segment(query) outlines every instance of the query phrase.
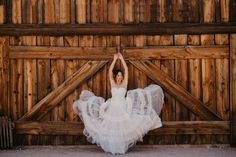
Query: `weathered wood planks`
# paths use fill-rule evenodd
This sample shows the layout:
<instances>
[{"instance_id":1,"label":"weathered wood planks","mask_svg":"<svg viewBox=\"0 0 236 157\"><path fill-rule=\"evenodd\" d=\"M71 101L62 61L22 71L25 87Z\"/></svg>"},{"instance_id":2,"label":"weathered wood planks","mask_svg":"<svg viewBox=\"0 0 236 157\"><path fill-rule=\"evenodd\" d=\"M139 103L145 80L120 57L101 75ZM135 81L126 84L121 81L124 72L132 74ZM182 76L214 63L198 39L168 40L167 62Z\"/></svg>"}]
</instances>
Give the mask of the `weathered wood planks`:
<instances>
[{"instance_id":1,"label":"weathered wood planks","mask_svg":"<svg viewBox=\"0 0 236 157\"><path fill-rule=\"evenodd\" d=\"M148 133L150 135L173 135L188 134L192 135L197 134L207 134L211 135L230 134L230 122L228 121L191 121L193 122L187 121L167 121L163 122L163 127L153 130ZM82 122L49 122L51 121L45 122L41 122L23 121L19 121L15 123L15 127L14 132L17 134L23 134L44 135L82 135L83 133L84 126Z\"/></svg>"},{"instance_id":2,"label":"weathered wood planks","mask_svg":"<svg viewBox=\"0 0 236 157\"><path fill-rule=\"evenodd\" d=\"M10 82L9 84L10 79L9 72L9 55L8 51L9 41L6 37L0 37L0 90L0 98L1 96L0 103L0 113L2 114L9 115L10 111L10 107L9 96L10 98L9 88Z\"/></svg>"},{"instance_id":3,"label":"weathered wood planks","mask_svg":"<svg viewBox=\"0 0 236 157\"><path fill-rule=\"evenodd\" d=\"M19 25L13 24L8 24L0 25L0 35L53 35L57 36L62 35L149 35L180 34L196 34L209 33L207 34L214 33L236 33L236 27L235 23L204 24L188 23L155 23L151 24L122 24L124 25L118 24L82 24L84 25L76 24L48 24L44 25L30 24L23 24Z\"/></svg>"},{"instance_id":4,"label":"weathered wood planks","mask_svg":"<svg viewBox=\"0 0 236 157\"><path fill-rule=\"evenodd\" d=\"M210 58L214 59L217 58L229 58L229 50L228 46L222 46L160 46L144 47L146 46L138 47L131 47L123 48L123 52L125 59L132 60L139 60L160 59L181 59L206 58ZM116 53L116 48L112 47L56 47L50 46L52 47L44 47L36 46L38 47L24 46L9 47L9 57L13 59L21 58L30 59L36 58L45 59L93 59L97 60L104 59L112 59L114 53Z\"/></svg>"},{"instance_id":5,"label":"weathered wood planks","mask_svg":"<svg viewBox=\"0 0 236 157\"><path fill-rule=\"evenodd\" d=\"M3 90L7 92L3 99L5 103L0 104L0 114L6 114L17 120L33 106L35 101L40 101L86 63L87 59L96 60L111 60L116 50L117 46L121 46L126 60L148 60L164 73L173 79L177 85L181 86L194 97L219 115L225 120L231 120L232 108L229 91L231 87L230 57L228 36L235 31L236 11L235 13L235 0L172 0L128 0L124 1L112 0L36 0L0 0L0 22L5 24L0 26L0 34L13 35L11 36L0 37L6 39L10 38L10 52L7 43L3 46L8 55L5 59L8 80ZM107 77L108 63L103 68L64 98L61 102L40 120L41 122L58 120L67 122L80 120L71 110L71 103L78 98L82 89L88 89L105 98L110 98L110 85ZM149 134L144 139L144 144L174 144L183 143L187 144L224 143L229 143L229 134L225 134L218 129L209 128L200 129L202 134L197 134L196 127L188 128L183 127L185 131L181 130L177 133L178 129L173 129L172 135L165 135ZM198 120L198 117L167 91L165 91L165 107L160 118L164 120ZM32 136L21 134L16 140L20 144L61 144L84 143L82 136L74 138L64 135L36 135ZM134 66L128 61L129 71L129 89L145 86L155 82ZM213 130L219 134L210 134ZM210 133L203 134L204 129ZM115 67L120 68L120 62ZM172 128L166 131L172 132ZM11 52L12 47L15 53ZM203 122L199 125L204 126ZM23 45L25 47L17 47Z\"/></svg>"},{"instance_id":6,"label":"weathered wood planks","mask_svg":"<svg viewBox=\"0 0 236 157\"><path fill-rule=\"evenodd\" d=\"M84 81L90 77L95 73L103 66L108 62L105 61L89 61L82 67L64 82L45 97L39 102L29 111L22 117L21 116L20 120L29 120L34 119L38 120L41 118L50 110L55 106L69 94L80 84Z\"/></svg>"},{"instance_id":7,"label":"weathered wood planks","mask_svg":"<svg viewBox=\"0 0 236 157\"><path fill-rule=\"evenodd\" d=\"M230 37L230 105L231 111L230 115L231 129L231 141L230 139L231 144L235 146L236 144L236 34L232 34Z\"/></svg>"},{"instance_id":8,"label":"weathered wood planks","mask_svg":"<svg viewBox=\"0 0 236 157\"><path fill-rule=\"evenodd\" d=\"M199 117L202 119L209 120L220 120L221 118L216 114L211 111L198 100L191 95L183 88L174 83L174 82L170 77L160 71L154 64L149 61L130 61L132 64L141 70L148 76L163 87L164 89L170 93L175 96L176 100L177 99L193 112Z\"/></svg>"}]
</instances>

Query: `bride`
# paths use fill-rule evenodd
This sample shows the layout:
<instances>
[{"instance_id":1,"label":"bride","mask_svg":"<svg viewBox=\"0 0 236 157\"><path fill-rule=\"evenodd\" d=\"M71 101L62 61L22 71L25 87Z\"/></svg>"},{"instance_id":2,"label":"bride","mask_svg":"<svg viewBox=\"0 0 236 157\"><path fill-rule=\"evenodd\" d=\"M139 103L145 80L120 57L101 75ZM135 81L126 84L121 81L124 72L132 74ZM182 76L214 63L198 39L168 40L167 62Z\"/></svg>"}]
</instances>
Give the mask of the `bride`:
<instances>
[{"instance_id":1,"label":"bride","mask_svg":"<svg viewBox=\"0 0 236 157\"><path fill-rule=\"evenodd\" d=\"M153 84L148 86L143 89L139 88L127 91L128 77L128 68L124 59L121 53L116 53L114 57L113 61L109 69L109 76L111 87L111 91L112 97L105 101L104 98L96 96L93 92L87 90L83 90L80 95L79 99L73 103L73 108L75 112L79 115L84 124L84 130L83 132L89 142L95 143L102 148L105 152L115 154L122 154L126 153L129 148L134 145L138 141L142 141L144 136L148 131L162 126L161 120L159 116L163 105L164 99L164 95L162 90L160 86ZM120 59L124 68L124 74L121 70L116 71L113 78L113 69L115 64L118 59Z\"/></svg>"}]
</instances>

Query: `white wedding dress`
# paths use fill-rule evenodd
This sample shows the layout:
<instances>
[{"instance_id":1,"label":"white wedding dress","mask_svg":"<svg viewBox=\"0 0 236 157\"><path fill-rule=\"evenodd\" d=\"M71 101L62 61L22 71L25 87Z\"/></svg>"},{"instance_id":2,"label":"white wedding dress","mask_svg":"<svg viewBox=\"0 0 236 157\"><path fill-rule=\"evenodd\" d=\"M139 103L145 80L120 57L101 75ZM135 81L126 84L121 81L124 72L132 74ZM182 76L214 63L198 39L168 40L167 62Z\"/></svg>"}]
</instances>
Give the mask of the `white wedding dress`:
<instances>
[{"instance_id":1,"label":"white wedding dress","mask_svg":"<svg viewBox=\"0 0 236 157\"><path fill-rule=\"evenodd\" d=\"M95 143L102 148L105 152L109 152L113 154L122 154L126 153L128 149L132 146L138 141L142 141L145 134L150 130L161 127L162 123L159 115L163 106L164 98L163 90L157 85L153 84L143 89L139 88L127 91L124 87L112 87L111 91L112 93L112 97L106 101L101 97L96 96L91 92L87 90L82 90L79 100L75 101L73 105L73 109L80 117L83 122L85 127L83 132L89 142ZM125 98L126 92L127 92L127 96Z\"/></svg>"}]
</instances>

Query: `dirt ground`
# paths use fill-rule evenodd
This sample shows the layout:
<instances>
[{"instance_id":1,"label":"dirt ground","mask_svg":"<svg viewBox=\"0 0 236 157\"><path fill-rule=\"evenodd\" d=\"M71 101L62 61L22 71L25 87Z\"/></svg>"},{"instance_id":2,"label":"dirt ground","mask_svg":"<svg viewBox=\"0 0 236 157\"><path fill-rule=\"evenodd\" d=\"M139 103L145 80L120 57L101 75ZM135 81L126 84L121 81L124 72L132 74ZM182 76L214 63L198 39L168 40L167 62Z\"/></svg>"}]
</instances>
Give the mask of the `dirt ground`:
<instances>
[{"instance_id":1,"label":"dirt ground","mask_svg":"<svg viewBox=\"0 0 236 157\"><path fill-rule=\"evenodd\" d=\"M210 145L198 146L180 145L176 146L174 145L170 145L142 146L138 145L133 147L129 150L127 154L123 155L118 155L116 156L138 157L236 157L236 148L230 147L227 145ZM114 156L116 155L106 154L103 151L103 150L96 146L92 145L93 146L29 146L17 147L12 150L0 150L0 157L105 157Z\"/></svg>"}]
</instances>

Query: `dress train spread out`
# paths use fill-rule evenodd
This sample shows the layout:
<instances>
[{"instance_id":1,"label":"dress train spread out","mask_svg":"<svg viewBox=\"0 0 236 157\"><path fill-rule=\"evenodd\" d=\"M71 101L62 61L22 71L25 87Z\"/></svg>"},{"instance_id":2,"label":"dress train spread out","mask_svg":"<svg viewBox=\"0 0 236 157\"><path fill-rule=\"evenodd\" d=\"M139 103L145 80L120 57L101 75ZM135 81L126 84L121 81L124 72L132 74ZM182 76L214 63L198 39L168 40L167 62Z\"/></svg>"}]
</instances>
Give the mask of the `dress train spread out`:
<instances>
[{"instance_id":1,"label":"dress train spread out","mask_svg":"<svg viewBox=\"0 0 236 157\"><path fill-rule=\"evenodd\" d=\"M106 101L105 102L104 98L96 96L93 92L86 90L82 91L79 99L73 103L73 109L79 116L83 122L85 127L83 132L89 142L95 143L99 146L106 152L114 154L122 154L126 153L128 149L132 146L138 141L142 141L144 136L148 131L162 126L161 120L159 116L164 102L164 96L163 91L159 85L153 84L148 86L143 89L139 88L127 91L127 89L123 87L112 87L111 92L113 96Z\"/></svg>"}]
</instances>

